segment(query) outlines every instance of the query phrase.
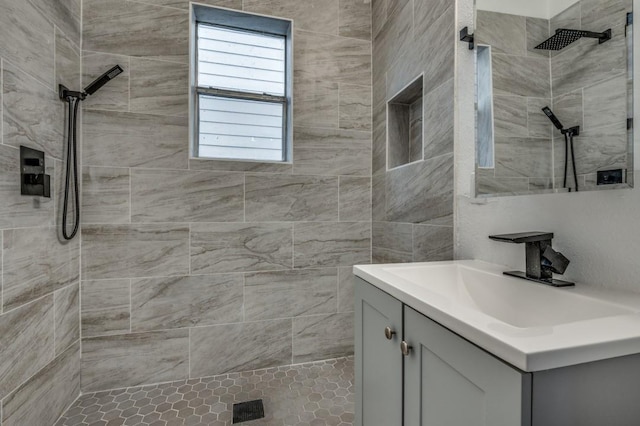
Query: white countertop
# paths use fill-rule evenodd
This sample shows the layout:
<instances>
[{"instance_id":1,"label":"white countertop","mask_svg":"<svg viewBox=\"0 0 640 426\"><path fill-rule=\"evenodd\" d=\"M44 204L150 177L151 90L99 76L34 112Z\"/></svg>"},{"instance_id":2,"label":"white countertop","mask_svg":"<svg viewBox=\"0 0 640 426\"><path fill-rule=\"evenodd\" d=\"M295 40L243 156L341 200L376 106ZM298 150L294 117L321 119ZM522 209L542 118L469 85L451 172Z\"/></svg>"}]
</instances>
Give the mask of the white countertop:
<instances>
[{"instance_id":1,"label":"white countertop","mask_svg":"<svg viewBox=\"0 0 640 426\"><path fill-rule=\"evenodd\" d=\"M477 261L453 261L386 265L369 265L353 266L354 274L466 339L523 371L529 372L545 370L633 354L640 353L640 294L595 289L578 284L571 288L557 288L503 275L504 267ZM479 273L487 283L500 282L499 286L488 285L486 293L481 283L468 290L462 278L451 278L437 271L453 267L475 274ZM578 308L575 320L558 320L556 325L554 319L574 315L570 308L563 312L565 301ZM507 320L503 321L494 316L488 315L482 304L491 308L496 305ZM529 318L518 324L518 309L528 312ZM409 271L403 278L393 271ZM443 289L442 284L453 286L454 290ZM532 318L539 310L540 318ZM585 312L579 312L584 302Z\"/></svg>"}]
</instances>

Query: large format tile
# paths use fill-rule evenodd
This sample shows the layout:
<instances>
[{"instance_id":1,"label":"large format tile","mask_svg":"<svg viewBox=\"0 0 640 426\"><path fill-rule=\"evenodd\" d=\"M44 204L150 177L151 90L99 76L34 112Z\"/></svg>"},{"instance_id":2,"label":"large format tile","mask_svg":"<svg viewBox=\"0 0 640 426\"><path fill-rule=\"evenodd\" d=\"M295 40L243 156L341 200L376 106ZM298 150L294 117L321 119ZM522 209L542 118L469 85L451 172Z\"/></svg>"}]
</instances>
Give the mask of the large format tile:
<instances>
[{"instance_id":1,"label":"large format tile","mask_svg":"<svg viewBox=\"0 0 640 426\"><path fill-rule=\"evenodd\" d=\"M567 128L577 126L584 128L583 92L581 89L562 95L553 98L553 105L549 105L565 127ZM564 139L560 132L554 128L552 128L553 135L556 140Z\"/></svg>"},{"instance_id":2,"label":"large format tile","mask_svg":"<svg viewBox=\"0 0 640 426\"><path fill-rule=\"evenodd\" d=\"M454 80L452 79L437 88L425 94L424 99L424 130L423 141L424 149L424 158L428 159L453 152L454 130Z\"/></svg>"},{"instance_id":3,"label":"large format tile","mask_svg":"<svg viewBox=\"0 0 640 426\"><path fill-rule=\"evenodd\" d=\"M386 193L386 215L388 221L411 223L450 224L453 211L453 155L449 154L406 166L389 172L385 183Z\"/></svg>"},{"instance_id":4,"label":"large format tile","mask_svg":"<svg viewBox=\"0 0 640 426\"><path fill-rule=\"evenodd\" d=\"M82 223L87 224L91 223L98 224L113 224L130 222L130 170L126 168L83 167L82 172Z\"/></svg>"},{"instance_id":5,"label":"large format tile","mask_svg":"<svg viewBox=\"0 0 640 426\"><path fill-rule=\"evenodd\" d=\"M550 57L549 51L535 49L535 47L549 38L550 34L550 20L538 18L526 17L527 52L527 56L541 56L546 58Z\"/></svg>"},{"instance_id":6,"label":"large format tile","mask_svg":"<svg viewBox=\"0 0 640 426\"><path fill-rule=\"evenodd\" d=\"M270 272L249 274L245 275L245 320L251 321L293 317L336 312L337 302L337 270L333 268Z\"/></svg>"},{"instance_id":7,"label":"large format tile","mask_svg":"<svg viewBox=\"0 0 640 426\"><path fill-rule=\"evenodd\" d=\"M416 262L442 261L453 260L453 254L454 236L453 227L434 226L426 225L413 225L413 261Z\"/></svg>"},{"instance_id":8,"label":"large format tile","mask_svg":"<svg viewBox=\"0 0 640 426\"><path fill-rule=\"evenodd\" d=\"M339 99L339 127L344 129L363 130L369 131L372 130L372 90L371 86L364 86L348 84L340 84Z\"/></svg>"},{"instance_id":9,"label":"large format tile","mask_svg":"<svg viewBox=\"0 0 640 426\"><path fill-rule=\"evenodd\" d=\"M552 100L548 98L527 98L527 124L529 137L544 138L549 138L552 132L552 123L542 110L543 107L548 106L553 108L556 106L552 104Z\"/></svg>"},{"instance_id":10,"label":"large format tile","mask_svg":"<svg viewBox=\"0 0 640 426\"><path fill-rule=\"evenodd\" d=\"M585 130L575 140L575 155L576 167L579 174L586 174L595 173L599 170L624 169L627 167L627 135L626 124L623 122L608 126Z\"/></svg>"},{"instance_id":11,"label":"large format tile","mask_svg":"<svg viewBox=\"0 0 640 426\"><path fill-rule=\"evenodd\" d=\"M327 177L292 175L248 175L246 177L245 192L246 208L245 212L247 221L251 222L268 221L329 221L338 219L338 177Z\"/></svg>"},{"instance_id":12,"label":"large format tile","mask_svg":"<svg viewBox=\"0 0 640 426\"><path fill-rule=\"evenodd\" d=\"M355 307L354 290L355 275L353 273L353 267L340 267L338 270L338 312L342 313L347 312L353 312Z\"/></svg>"},{"instance_id":13,"label":"large format tile","mask_svg":"<svg viewBox=\"0 0 640 426\"><path fill-rule=\"evenodd\" d=\"M611 125L617 123L625 123L628 117L627 106L627 75L621 75L613 78L583 89L584 125L585 130Z\"/></svg>"},{"instance_id":14,"label":"large format tile","mask_svg":"<svg viewBox=\"0 0 640 426\"><path fill-rule=\"evenodd\" d=\"M24 228L4 231L3 246L3 306L5 311L15 308L73 283L78 279L78 271L77 255L71 248L71 244L62 245L59 241L55 228Z\"/></svg>"},{"instance_id":15,"label":"large format tile","mask_svg":"<svg viewBox=\"0 0 640 426\"><path fill-rule=\"evenodd\" d=\"M585 30L599 32L603 31L608 28L626 24L627 17L627 13L632 12L633 5L631 0L583 0L580 2L581 8L581 22L582 26Z\"/></svg>"},{"instance_id":16,"label":"large format tile","mask_svg":"<svg viewBox=\"0 0 640 426\"><path fill-rule=\"evenodd\" d=\"M52 425L65 411L80 393L80 346L78 342L67 349L52 362L23 384L2 402L2 417L4 426L46 425Z\"/></svg>"},{"instance_id":17,"label":"large format tile","mask_svg":"<svg viewBox=\"0 0 640 426\"><path fill-rule=\"evenodd\" d=\"M79 46L81 37L81 24L80 20L81 10L81 2L74 0L29 0L35 7L41 11L42 15L46 17L70 39L74 41L75 44Z\"/></svg>"},{"instance_id":18,"label":"large format tile","mask_svg":"<svg viewBox=\"0 0 640 426\"><path fill-rule=\"evenodd\" d=\"M359 177L341 176L339 188L339 217L340 221L367 221L371 220L371 178L367 177Z\"/></svg>"},{"instance_id":19,"label":"large format tile","mask_svg":"<svg viewBox=\"0 0 640 426\"><path fill-rule=\"evenodd\" d=\"M302 268L322 266L326 267L339 266L345 266L370 262L370 239L371 230L370 223L362 222L316 223L294 223L294 267Z\"/></svg>"},{"instance_id":20,"label":"large format tile","mask_svg":"<svg viewBox=\"0 0 640 426\"><path fill-rule=\"evenodd\" d=\"M517 137L495 138L495 147L496 177L552 177L552 147L551 140L547 139L540 139Z\"/></svg>"},{"instance_id":21,"label":"large format tile","mask_svg":"<svg viewBox=\"0 0 640 426\"><path fill-rule=\"evenodd\" d=\"M311 2L302 2L298 0L243 0L243 7L245 11L292 19L295 23L295 28L320 33L324 33L338 35L338 0L318 0Z\"/></svg>"},{"instance_id":22,"label":"large format tile","mask_svg":"<svg viewBox=\"0 0 640 426\"><path fill-rule=\"evenodd\" d=\"M326 127L334 128L338 127L339 117L339 87L338 83L320 80L307 80L303 78L296 78L294 81L294 88L293 117L295 126Z\"/></svg>"},{"instance_id":23,"label":"large format tile","mask_svg":"<svg viewBox=\"0 0 640 426\"><path fill-rule=\"evenodd\" d=\"M169 117L143 114L123 113L108 111L85 111L83 115L83 166L139 167L183 169L187 168L188 152L188 119L184 117Z\"/></svg>"},{"instance_id":24,"label":"large format tile","mask_svg":"<svg viewBox=\"0 0 640 426\"><path fill-rule=\"evenodd\" d=\"M292 225L288 223L270 223L214 224L196 223L191 225L191 273L203 274L227 272L262 271L292 268Z\"/></svg>"},{"instance_id":25,"label":"large format tile","mask_svg":"<svg viewBox=\"0 0 640 426\"><path fill-rule=\"evenodd\" d=\"M81 316L82 334L83 338L105 335L126 333L130 331L130 279L117 279L112 280L82 281L81 288Z\"/></svg>"},{"instance_id":26,"label":"large format tile","mask_svg":"<svg viewBox=\"0 0 640 426\"><path fill-rule=\"evenodd\" d=\"M58 291L54 293L55 336L55 351L56 355L60 354L72 344L80 338L80 302L79 285L75 284Z\"/></svg>"},{"instance_id":27,"label":"large format tile","mask_svg":"<svg viewBox=\"0 0 640 426\"><path fill-rule=\"evenodd\" d=\"M581 11L582 1L578 1L573 4L554 16L550 20L550 33L554 34L556 30L562 28L577 29L577 30L581 29Z\"/></svg>"},{"instance_id":28,"label":"large format tile","mask_svg":"<svg viewBox=\"0 0 640 426\"><path fill-rule=\"evenodd\" d=\"M244 175L237 173L195 172L187 171L142 170L133 169L131 177L131 222L200 222L204 221L215 222L240 221L243 217L244 206L243 195Z\"/></svg>"},{"instance_id":29,"label":"large format tile","mask_svg":"<svg viewBox=\"0 0 640 426\"><path fill-rule=\"evenodd\" d=\"M3 110L3 143L17 148L21 145L44 151L49 156L59 159L63 159L64 123L64 107L56 93L41 83L10 65L4 60L3 65L3 88L2 92Z\"/></svg>"},{"instance_id":30,"label":"large format tile","mask_svg":"<svg viewBox=\"0 0 640 426\"><path fill-rule=\"evenodd\" d=\"M526 17L522 16L482 10L477 10L477 17L476 42L479 44L491 45L493 53L501 53L524 56L526 52L527 45L526 40L527 34L525 30Z\"/></svg>"},{"instance_id":31,"label":"large format tile","mask_svg":"<svg viewBox=\"0 0 640 426\"><path fill-rule=\"evenodd\" d=\"M190 350L190 377L201 377L230 372L235 372L290 364L292 351L291 345L292 327L292 319L235 324L207 327L199 327L191 329Z\"/></svg>"},{"instance_id":32,"label":"large format tile","mask_svg":"<svg viewBox=\"0 0 640 426\"><path fill-rule=\"evenodd\" d=\"M88 52L84 51L82 59L83 70L82 75L83 85L88 85L93 81L115 65L119 65L124 71L114 79L110 81L97 92L93 95L88 97L84 102L84 109L94 109L120 111L125 112L129 110L130 63L130 58L126 56L102 53Z\"/></svg>"},{"instance_id":33,"label":"large format tile","mask_svg":"<svg viewBox=\"0 0 640 426\"><path fill-rule=\"evenodd\" d=\"M495 54L492 58L494 95L515 95L532 97L547 98L551 96L551 85L549 77L549 62L547 58L537 57L529 57Z\"/></svg>"},{"instance_id":34,"label":"large format tile","mask_svg":"<svg viewBox=\"0 0 640 426\"><path fill-rule=\"evenodd\" d=\"M355 175L368 176L371 171L371 133L359 131L315 128L309 128L295 127L294 132L294 173L314 175Z\"/></svg>"},{"instance_id":35,"label":"large format tile","mask_svg":"<svg viewBox=\"0 0 640 426\"><path fill-rule=\"evenodd\" d=\"M340 314L323 315L308 317L293 318L293 363L307 362L319 359L327 359L350 355L354 350L353 343L354 313L338 313Z\"/></svg>"},{"instance_id":36,"label":"large format tile","mask_svg":"<svg viewBox=\"0 0 640 426\"><path fill-rule=\"evenodd\" d=\"M457 32L455 28L455 9L451 4L439 18L423 30L416 29L416 37L409 43L400 57L387 67L386 94L388 100L392 97L422 73L424 90L426 94L454 77L455 40L454 36Z\"/></svg>"},{"instance_id":37,"label":"large format tile","mask_svg":"<svg viewBox=\"0 0 640 426\"><path fill-rule=\"evenodd\" d=\"M167 115L188 116L189 110L189 68L188 64L175 63L137 58L133 57L130 62L130 108L132 112Z\"/></svg>"},{"instance_id":38,"label":"large format tile","mask_svg":"<svg viewBox=\"0 0 640 426\"><path fill-rule=\"evenodd\" d=\"M95 390L111 389L183 379L188 376L189 356L188 352L189 338L189 331L185 329L100 337L82 339L82 388L83 392Z\"/></svg>"},{"instance_id":39,"label":"large format tile","mask_svg":"<svg viewBox=\"0 0 640 426\"><path fill-rule=\"evenodd\" d=\"M82 273L84 279L118 278L124 278L185 275L189 272L189 230L187 226L167 224L160 225L146 224L138 225L84 225L82 232Z\"/></svg>"},{"instance_id":40,"label":"large format tile","mask_svg":"<svg viewBox=\"0 0 640 426\"><path fill-rule=\"evenodd\" d=\"M241 274L222 274L220 275L210 275L144 279L132 280L131 287L131 327L133 332L179 328L237 322L242 321L243 307L243 279Z\"/></svg>"},{"instance_id":41,"label":"large format tile","mask_svg":"<svg viewBox=\"0 0 640 426\"><path fill-rule=\"evenodd\" d=\"M0 144L0 200L0 229L34 226L54 225L54 198L33 197L21 196L20 191L20 181L17 177L20 173L20 159L19 149ZM47 173L55 177L55 162L50 159L45 159L47 166Z\"/></svg>"},{"instance_id":42,"label":"large format tile","mask_svg":"<svg viewBox=\"0 0 640 426\"><path fill-rule=\"evenodd\" d=\"M372 12L372 38L375 39L384 26L386 22L387 18L387 6L388 0L372 0L371 4Z\"/></svg>"},{"instance_id":43,"label":"large format tile","mask_svg":"<svg viewBox=\"0 0 640 426\"><path fill-rule=\"evenodd\" d=\"M495 137L499 137L524 136L528 135L527 106L527 98L522 96L512 95L495 95L493 98L494 130Z\"/></svg>"},{"instance_id":44,"label":"large format tile","mask_svg":"<svg viewBox=\"0 0 640 426\"><path fill-rule=\"evenodd\" d=\"M371 2L362 0L339 0L339 26L338 33L340 36L358 38L366 40L371 40L372 32Z\"/></svg>"},{"instance_id":45,"label":"large format tile","mask_svg":"<svg viewBox=\"0 0 640 426\"><path fill-rule=\"evenodd\" d=\"M551 63L553 91L554 97L580 88L590 86L626 73L627 69L627 50L624 26L612 27L613 38L605 43L599 45L597 40L583 38L565 49L559 54L552 58Z\"/></svg>"},{"instance_id":46,"label":"large format tile","mask_svg":"<svg viewBox=\"0 0 640 426\"><path fill-rule=\"evenodd\" d=\"M398 7L394 14L388 13L388 18L373 40L373 58L375 58L376 66L386 70L397 59L406 52L411 45L413 30L412 26L413 22L413 9L410 2L406 2L403 7Z\"/></svg>"},{"instance_id":47,"label":"large format tile","mask_svg":"<svg viewBox=\"0 0 640 426\"><path fill-rule=\"evenodd\" d=\"M2 11L0 18L0 57L4 58L38 79L51 89L54 89L54 26L28 1L2 1Z\"/></svg>"},{"instance_id":48,"label":"large format tile","mask_svg":"<svg viewBox=\"0 0 640 426\"><path fill-rule=\"evenodd\" d=\"M341 37L325 34L314 33L295 30L294 61L295 65L294 74L296 78L303 78L307 80L325 80L335 82L358 84L371 81L371 43L367 41Z\"/></svg>"},{"instance_id":49,"label":"large format tile","mask_svg":"<svg viewBox=\"0 0 640 426\"><path fill-rule=\"evenodd\" d=\"M412 224L408 223L384 222L373 222L372 227L372 259L373 263L404 263L412 261Z\"/></svg>"},{"instance_id":50,"label":"large format tile","mask_svg":"<svg viewBox=\"0 0 640 426\"><path fill-rule=\"evenodd\" d=\"M73 90L79 89L81 84L80 50L77 42L75 43L64 35L58 28L56 28L55 37L56 48L55 57L55 64L56 72L55 81L59 84L63 84Z\"/></svg>"},{"instance_id":51,"label":"large format tile","mask_svg":"<svg viewBox=\"0 0 640 426\"><path fill-rule=\"evenodd\" d=\"M188 60L189 18L188 11L169 8L152 6L125 0L84 0L83 9L83 49L90 51L169 60L187 63Z\"/></svg>"},{"instance_id":52,"label":"large format tile","mask_svg":"<svg viewBox=\"0 0 640 426\"><path fill-rule=\"evenodd\" d=\"M0 316L0 339L3 343L0 347L0 399L4 398L10 392L52 360L54 356L54 331L53 327L54 317L53 295L49 295L29 304Z\"/></svg>"}]
</instances>

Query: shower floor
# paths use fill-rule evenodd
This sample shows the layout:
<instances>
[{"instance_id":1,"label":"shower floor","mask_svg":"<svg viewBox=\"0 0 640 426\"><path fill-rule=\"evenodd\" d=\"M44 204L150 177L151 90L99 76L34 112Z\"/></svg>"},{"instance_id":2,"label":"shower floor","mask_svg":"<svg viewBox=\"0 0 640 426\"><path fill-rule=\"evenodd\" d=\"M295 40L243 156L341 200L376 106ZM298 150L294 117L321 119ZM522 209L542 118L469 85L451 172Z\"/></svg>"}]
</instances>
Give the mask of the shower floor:
<instances>
[{"instance_id":1,"label":"shower floor","mask_svg":"<svg viewBox=\"0 0 640 426\"><path fill-rule=\"evenodd\" d=\"M353 356L331 360L194 379L184 380L162 384L83 394L57 422L55 426L100 425L141 425L164 426L193 425L226 426L232 425L233 404L250 400L263 399L265 414L263 419L239 423L248 426L304 425L317 426L325 425L351 426L354 418L354 379Z\"/></svg>"}]
</instances>

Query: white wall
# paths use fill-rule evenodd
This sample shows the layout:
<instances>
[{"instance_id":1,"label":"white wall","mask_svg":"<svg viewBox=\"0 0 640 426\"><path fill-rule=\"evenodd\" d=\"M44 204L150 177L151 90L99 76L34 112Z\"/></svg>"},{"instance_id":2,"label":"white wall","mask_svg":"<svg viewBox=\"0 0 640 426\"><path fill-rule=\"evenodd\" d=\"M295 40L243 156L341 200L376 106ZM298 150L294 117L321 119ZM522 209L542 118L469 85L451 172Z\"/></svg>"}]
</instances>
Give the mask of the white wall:
<instances>
[{"instance_id":1,"label":"white wall","mask_svg":"<svg viewBox=\"0 0 640 426\"><path fill-rule=\"evenodd\" d=\"M535 1L527 0L477 0L477 9L484 10L532 17L549 19L578 1L579 0L539 0Z\"/></svg>"},{"instance_id":2,"label":"white wall","mask_svg":"<svg viewBox=\"0 0 640 426\"><path fill-rule=\"evenodd\" d=\"M610 190L565 194L553 194L494 198L478 200L471 197L473 185L475 131L474 126L474 57L465 44L458 43L456 57L456 167L455 171L456 191L456 259L478 259L505 265L509 268L524 269L524 246L495 242L486 237L491 234L541 230L555 232L554 247L562 252L572 261L564 277L579 283L631 290L640 292L640 189ZM459 29L473 22L473 0L457 0ZM635 57L640 58L639 31L635 31ZM640 146L640 130L636 132L636 146ZM640 67L636 67L636 81L640 82ZM636 105L640 105L639 89L635 93ZM634 0L634 8L640 7L640 0ZM638 124L638 107L634 121ZM640 150L636 148L636 159ZM640 163L636 161L636 170Z\"/></svg>"}]
</instances>

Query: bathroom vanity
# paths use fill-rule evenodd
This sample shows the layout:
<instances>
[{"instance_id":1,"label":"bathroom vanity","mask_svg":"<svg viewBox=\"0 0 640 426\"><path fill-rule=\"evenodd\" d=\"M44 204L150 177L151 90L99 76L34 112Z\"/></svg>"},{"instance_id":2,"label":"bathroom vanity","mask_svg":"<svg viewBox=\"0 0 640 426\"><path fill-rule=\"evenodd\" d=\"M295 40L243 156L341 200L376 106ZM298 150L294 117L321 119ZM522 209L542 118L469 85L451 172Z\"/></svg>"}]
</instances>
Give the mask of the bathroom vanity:
<instances>
[{"instance_id":1,"label":"bathroom vanity","mask_svg":"<svg viewBox=\"0 0 640 426\"><path fill-rule=\"evenodd\" d=\"M525 426L632 426L640 423L640 296L582 288L558 289L502 275L502 267L475 261L456 261L415 264L356 266L355 310L356 320L356 426L389 426L394 425Z\"/></svg>"}]
</instances>

